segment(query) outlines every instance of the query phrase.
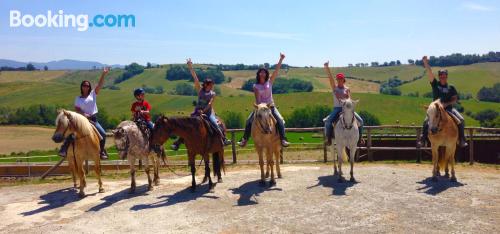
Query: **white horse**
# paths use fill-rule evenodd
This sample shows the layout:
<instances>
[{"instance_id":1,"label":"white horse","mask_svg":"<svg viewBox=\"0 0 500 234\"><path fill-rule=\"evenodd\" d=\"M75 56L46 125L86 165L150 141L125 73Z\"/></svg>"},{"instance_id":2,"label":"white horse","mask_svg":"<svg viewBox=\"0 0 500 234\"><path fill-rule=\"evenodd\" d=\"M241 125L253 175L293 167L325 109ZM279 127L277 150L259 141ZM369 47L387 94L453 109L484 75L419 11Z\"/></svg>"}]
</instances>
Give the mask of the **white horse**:
<instances>
[{"instance_id":1,"label":"white horse","mask_svg":"<svg viewBox=\"0 0 500 234\"><path fill-rule=\"evenodd\" d=\"M351 165L350 176L350 181L355 183L355 179L353 175L353 169L355 154L357 149L357 145L359 138L358 123L355 117L354 112L355 106L359 101L354 101L349 98L345 100L341 100L342 107L342 111L335 126L333 126L334 130L335 138L335 144L332 144L331 153L332 151L334 166L334 175L339 175L338 182L345 182L343 175L342 169L342 165L343 159L346 154L345 147L349 148L350 154L349 160ZM335 158L335 146L337 150L337 158ZM337 167L337 159L338 161L338 170Z\"/></svg>"},{"instance_id":2,"label":"white horse","mask_svg":"<svg viewBox=\"0 0 500 234\"><path fill-rule=\"evenodd\" d=\"M135 163L136 159L142 160L145 165L145 169L148 179L148 191L153 189L152 181L155 186L159 185L159 159L150 152L149 140L140 130L135 122L131 121L122 121L113 132L115 143L120 157L123 159L127 158L130 165L131 183L130 193L134 193L136 188L135 175ZM154 171L154 177L153 181L151 180L149 162L151 159Z\"/></svg>"}]
</instances>

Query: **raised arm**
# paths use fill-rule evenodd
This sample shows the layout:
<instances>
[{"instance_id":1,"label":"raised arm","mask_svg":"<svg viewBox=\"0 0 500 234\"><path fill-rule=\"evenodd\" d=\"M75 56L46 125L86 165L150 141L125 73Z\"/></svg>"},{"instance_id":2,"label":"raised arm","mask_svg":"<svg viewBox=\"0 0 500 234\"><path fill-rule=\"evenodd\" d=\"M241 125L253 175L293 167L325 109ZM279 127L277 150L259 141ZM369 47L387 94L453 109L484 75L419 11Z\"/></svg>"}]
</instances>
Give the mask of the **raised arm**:
<instances>
[{"instance_id":1,"label":"raised arm","mask_svg":"<svg viewBox=\"0 0 500 234\"><path fill-rule=\"evenodd\" d=\"M95 88L95 94L98 95L100 91L104 84L104 80L105 76L109 73L110 68L109 67L105 67L104 66L103 71L99 79L97 86Z\"/></svg>"},{"instance_id":2,"label":"raised arm","mask_svg":"<svg viewBox=\"0 0 500 234\"><path fill-rule=\"evenodd\" d=\"M329 61L328 61L324 63L324 68L328 76L330 85L332 89L333 90L334 90L336 86L334 78L329 68Z\"/></svg>"},{"instance_id":3,"label":"raised arm","mask_svg":"<svg viewBox=\"0 0 500 234\"><path fill-rule=\"evenodd\" d=\"M190 58L188 59L187 60L187 64L194 81L194 87L198 93L200 91L201 87L199 80L196 73L193 68L191 58Z\"/></svg>"},{"instance_id":4,"label":"raised arm","mask_svg":"<svg viewBox=\"0 0 500 234\"><path fill-rule=\"evenodd\" d=\"M424 67L426 70L426 72L428 76L429 82L433 82L433 81L435 78L434 73L433 75L432 70L429 64L429 62L427 56L424 56L422 59Z\"/></svg>"},{"instance_id":5,"label":"raised arm","mask_svg":"<svg viewBox=\"0 0 500 234\"><path fill-rule=\"evenodd\" d=\"M279 73L280 67L281 69L282 61L284 60L285 56L283 53L280 53L280 57L279 61L276 66L275 69L270 78L271 83L274 83L274 81L278 75Z\"/></svg>"}]
</instances>

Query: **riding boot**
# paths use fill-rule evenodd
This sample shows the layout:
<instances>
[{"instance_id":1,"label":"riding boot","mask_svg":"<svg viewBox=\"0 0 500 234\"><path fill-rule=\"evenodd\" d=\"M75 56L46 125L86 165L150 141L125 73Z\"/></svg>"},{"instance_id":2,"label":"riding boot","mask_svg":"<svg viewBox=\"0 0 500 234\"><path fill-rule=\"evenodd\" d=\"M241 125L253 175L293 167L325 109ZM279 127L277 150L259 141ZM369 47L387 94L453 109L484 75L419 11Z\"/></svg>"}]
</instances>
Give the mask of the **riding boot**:
<instances>
[{"instance_id":1,"label":"riding boot","mask_svg":"<svg viewBox=\"0 0 500 234\"><path fill-rule=\"evenodd\" d=\"M363 138L362 134L363 130L362 126L359 126L358 129L359 134L358 145L362 146L365 145L365 140Z\"/></svg>"},{"instance_id":2,"label":"riding boot","mask_svg":"<svg viewBox=\"0 0 500 234\"><path fill-rule=\"evenodd\" d=\"M465 126L463 122L458 125L459 133L459 147L463 148L468 146L467 142L466 142L464 130Z\"/></svg>"},{"instance_id":3,"label":"riding boot","mask_svg":"<svg viewBox=\"0 0 500 234\"><path fill-rule=\"evenodd\" d=\"M67 151L69 147L69 144L74 141L74 136L75 135L71 134L65 140L58 153L58 155L64 158L67 156Z\"/></svg>"},{"instance_id":4,"label":"riding boot","mask_svg":"<svg viewBox=\"0 0 500 234\"><path fill-rule=\"evenodd\" d=\"M106 160L108 159L108 155L107 152L105 148L105 142L104 140L100 140L100 157L102 160Z\"/></svg>"}]
</instances>

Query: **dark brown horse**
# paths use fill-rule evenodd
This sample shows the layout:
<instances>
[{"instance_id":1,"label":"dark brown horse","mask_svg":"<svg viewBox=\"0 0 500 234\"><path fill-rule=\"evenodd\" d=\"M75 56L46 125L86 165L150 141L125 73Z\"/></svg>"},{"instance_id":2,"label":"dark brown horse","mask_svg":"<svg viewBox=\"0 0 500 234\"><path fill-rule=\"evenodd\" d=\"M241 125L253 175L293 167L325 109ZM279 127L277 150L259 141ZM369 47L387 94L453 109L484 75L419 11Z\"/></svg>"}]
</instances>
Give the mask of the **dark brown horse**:
<instances>
[{"instance_id":1,"label":"dark brown horse","mask_svg":"<svg viewBox=\"0 0 500 234\"><path fill-rule=\"evenodd\" d=\"M152 135L151 144L156 148L166 142L172 134L183 138L187 149L189 165L191 169L192 179L192 185L191 189L194 193L196 187L195 176L196 167L195 166L195 156L199 154L203 158L205 165L205 175L203 183L208 178L210 192L216 185L211 181L209 162L209 154L212 154L214 173L218 178L218 182L222 182L221 173L221 168L224 169L224 147L221 138L211 127L207 120L205 120L199 117L171 117L161 116L156 120Z\"/></svg>"}]
</instances>

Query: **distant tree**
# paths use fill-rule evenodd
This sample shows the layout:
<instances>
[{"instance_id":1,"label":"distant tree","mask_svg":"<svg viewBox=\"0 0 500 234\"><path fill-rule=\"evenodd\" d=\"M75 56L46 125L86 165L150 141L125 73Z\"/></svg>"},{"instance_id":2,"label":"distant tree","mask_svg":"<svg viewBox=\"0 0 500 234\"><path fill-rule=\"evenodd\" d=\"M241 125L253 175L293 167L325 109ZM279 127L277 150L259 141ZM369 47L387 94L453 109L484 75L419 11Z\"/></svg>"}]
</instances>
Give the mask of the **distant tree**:
<instances>
[{"instance_id":1,"label":"distant tree","mask_svg":"<svg viewBox=\"0 0 500 234\"><path fill-rule=\"evenodd\" d=\"M416 62L412 59L408 59L408 63L411 65L414 65L415 63Z\"/></svg>"},{"instance_id":2,"label":"distant tree","mask_svg":"<svg viewBox=\"0 0 500 234\"><path fill-rule=\"evenodd\" d=\"M377 62L371 62L371 67L378 67L379 65L379 63Z\"/></svg>"},{"instance_id":3,"label":"distant tree","mask_svg":"<svg viewBox=\"0 0 500 234\"><path fill-rule=\"evenodd\" d=\"M28 63L26 67L26 70L29 71L34 71L36 69L33 64L29 63Z\"/></svg>"},{"instance_id":4,"label":"distant tree","mask_svg":"<svg viewBox=\"0 0 500 234\"><path fill-rule=\"evenodd\" d=\"M380 120L373 114L367 111L363 111L365 110L361 111L360 110L359 114L363 120L365 126L376 126L380 125Z\"/></svg>"},{"instance_id":5,"label":"distant tree","mask_svg":"<svg viewBox=\"0 0 500 234\"><path fill-rule=\"evenodd\" d=\"M151 63L149 62L147 62L147 64L146 68L149 69L152 67Z\"/></svg>"},{"instance_id":6,"label":"distant tree","mask_svg":"<svg viewBox=\"0 0 500 234\"><path fill-rule=\"evenodd\" d=\"M397 66L400 66L401 64L400 60L397 60L396 63Z\"/></svg>"},{"instance_id":7,"label":"distant tree","mask_svg":"<svg viewBox=\"0 0 500 234\"><path fill-rule=\"evenodd\" d=\"M270 64L268 63L264 63L264 68L269 69L270 68Z\"/></svg>"},{"instance_id":8,"label":"distant tree","mask_svg":"<svg viewBox=\"0 0 500 234\"><path fill-rule=\"evenodd\" d=\"M177 95L190 96L194 96L196 95L196 91L193 86L193 85L186 83L178 83L175 88L175 92Z\"/></svg>"},{"instance_id":9,"label":"distant tree","mask_svg":"<svg viewBox=\"0 0 500 234\"><path fill-rule=\"evenodd\" d=\"M47 71L48 70L48 66L45 65L44 67L44 71Z\"/></svg>"},{"instance_id":10,"label":"distant tree","mask_svg":"<svg viewBox=\"0 0 500 234\"><path fill-rule=\"evenodd\" d=\"M477 94L477 98L482 101L497 102L497 103L500 102L500 83L495 83L492 88L483 87L479 90Z\"/></svg>"}]
</instances>

